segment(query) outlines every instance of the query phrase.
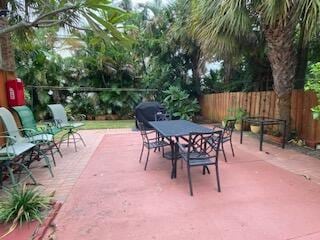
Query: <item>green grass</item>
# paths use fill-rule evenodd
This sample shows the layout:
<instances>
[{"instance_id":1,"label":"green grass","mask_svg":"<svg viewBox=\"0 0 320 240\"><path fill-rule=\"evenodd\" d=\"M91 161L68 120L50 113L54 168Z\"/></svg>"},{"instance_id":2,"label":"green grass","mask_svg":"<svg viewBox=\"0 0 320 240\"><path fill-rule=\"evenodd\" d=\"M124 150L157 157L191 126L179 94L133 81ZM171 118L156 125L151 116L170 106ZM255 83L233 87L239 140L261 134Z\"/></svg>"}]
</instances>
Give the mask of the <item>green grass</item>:
<instances>
[{"instance_id":1,"label":"green grass","mask_svg":"<svg viewBox=\"0 0 320 240\"><path fill-rule=\"evenodd\" d=\"M85 125L85 126L80 129L87 129L85 130L94 129L107 129L124 128L131 128L135 127L135 123L134 120L115 120L95 121L93 120L91 121L87 120L89 121L84 121Z\"/></svg>"}]
</instances>

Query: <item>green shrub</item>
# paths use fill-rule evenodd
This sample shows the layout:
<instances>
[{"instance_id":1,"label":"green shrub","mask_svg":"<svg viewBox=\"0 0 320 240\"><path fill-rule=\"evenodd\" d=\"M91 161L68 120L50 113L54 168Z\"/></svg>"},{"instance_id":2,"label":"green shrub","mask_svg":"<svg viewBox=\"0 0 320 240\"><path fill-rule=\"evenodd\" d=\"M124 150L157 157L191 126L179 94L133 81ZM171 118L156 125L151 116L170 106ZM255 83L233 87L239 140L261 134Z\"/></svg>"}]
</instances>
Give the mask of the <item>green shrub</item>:
<instances>
[{"instance_id":1,"label":"green shrub","mask_svg":"<svg viewBox=\"0 0 320 240\"><path fill-rule=\"evenodd\" d=\"M310 67L310 71L307 78L307 82L305 86L305 90L310 90L316 93L318 100L318 104L320 100L320 62L317 63L313 64ZM311 107L312 114L314 119L319 120L320 120L320 104L317 105L312 108Z\"/></svg>"},{"instance_id":2,"label":"green shrub","mask_svg":"<svg viewBox=\"0 0 320 240\"><path fill-rule=\"evenodd\" d=\"M27 187L25 184L16 186L11 189L5 190L6 195L0 202L0 222L9 223L9 222L18 223L28 222L34 220L41 222L42 218L42 211L50 206L51 197L42 195L37 188L33 188Z\"/></svg>"},{"instance_id":3,"label":"green shrub","mask_svg":"<svg viewBox=\"0 0 320 240\"><path fill-rule=\"evenodd\" d=\"M163 101L163 105L165 106L167 110L174 118L178 118L187 120L191 120L192 118L200 109L198 102L196 99L190 99L190 97L188 93L175 86L171 86L166 90L162 92L166 95Z\"/></svg>"}]
</instances>

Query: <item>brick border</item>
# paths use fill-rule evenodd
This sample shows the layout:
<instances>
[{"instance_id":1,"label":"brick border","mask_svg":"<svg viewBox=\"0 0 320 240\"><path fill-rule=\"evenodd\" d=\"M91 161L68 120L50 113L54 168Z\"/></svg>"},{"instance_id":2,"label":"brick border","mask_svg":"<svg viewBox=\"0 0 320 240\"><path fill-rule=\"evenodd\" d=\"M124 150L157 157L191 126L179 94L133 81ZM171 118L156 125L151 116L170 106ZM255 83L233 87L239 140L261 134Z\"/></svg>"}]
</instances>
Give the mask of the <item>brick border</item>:
<instances>
[{"instance_id":1,"label":"brick border","mask_svg":"<svg viewBox=\"0 0 320 240\"><path fill-rule=\"evenodd\" d=\"M62 206L62 203L60 202L55 202L50 212L43 223L39 225L38 225L36 234L32 236L32 239L35 240L42 240L50 226L54 220Z\"/></svg>"}]
</instances>

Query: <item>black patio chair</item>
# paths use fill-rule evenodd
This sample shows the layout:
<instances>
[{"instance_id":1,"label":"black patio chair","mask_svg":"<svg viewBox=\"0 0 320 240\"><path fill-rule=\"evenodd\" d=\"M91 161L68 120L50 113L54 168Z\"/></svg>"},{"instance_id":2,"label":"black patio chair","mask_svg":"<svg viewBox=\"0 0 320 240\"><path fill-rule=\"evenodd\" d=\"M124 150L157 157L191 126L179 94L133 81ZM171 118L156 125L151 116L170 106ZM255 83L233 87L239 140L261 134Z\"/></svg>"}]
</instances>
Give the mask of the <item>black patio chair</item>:
<instances>
[{"instance_id":1,"label":"black patio chair","mask_svg":"<svg viewBox=\"0 0 320 240\"><path fill-rule=\"evenodd\" d=\"M226 142L230 142L230 144L232 152L233 157L235 156L232 141L232 136L235 126L236 120L234 119L228 119L226 123L224 128L223 129L223 135L222 135L220 148L219 150L223 152L223 157L224 155L225 162L227 162L226 153L225 155L224 145ZM213 130L215 131L216 129L214 126Z\"/></svg>"},{"instance_id":2,"label":"black patio chair","mask_svg":"<svg viewBox=\"0 0 320 240\"><path fill-rule=\"evenodd\" d=\"M162 112L157 112L155 115L155 121L166 121L171 120L171 118L170 114ZM160 141L162 140L163 142L164 138L163 137L160 139L161 136L159 135L162 135L157 132L156 134L159 142ZM156 150L160 151L160 148L156 149L154 149L154 152L158 151ZM163 156L164 154L164 148L162 148Z\"/></svg>"},{"instance_id":3,"label":"black patio chair","mask_svg":"<svg viewBox=\"0 0 320 240\"><path fill-rule=\"evenodd\" d=\"M162 121L171 120L171 115L167 113L161 112L157 112L155 115L155 121Z\"/></svg>"},{"instance_id":4,"label":"black patio chair","mask_svg":"<svg viewBox=\"0 0 320 240\"><path fill-rule=\"evenodd\" d=\"M222 131L214 131L216 132L200 133L190 133L189 135L188 144L177 143L179 147L180 154L182 158L187 164L187 168L189 183L190 195L193 196L193 192L191 176L190 169L192 167L203 166L203 175L207 173L210 174L208 166L211 165L215 165L217 184L218 188L218 192L221 192L220 181L219 176L218 161L219 149L221 141L222 135Z\"/></svg>"},{"instance_id":5,"label":"black patio chair","mask_svg":"<svg viewBox=\"0 0 320 240\"><path fill-rule=\"evenodd\" d=\"M144 170L146 170L149 158L150 150L150 149L154 149L161 148L165 146L170 146L170 143L166 142L163 138L163 140L159 140L157 136L155 137L150 137L150 134L154 134L156 132L153 130L147 130L142 122L137 122L138 127L142 138L142 148L139 160L139 163L141 163L142 156L143 154L144 148L146 148L148 149L147 158L145 164Z\"/></svg>"}]
</instances>

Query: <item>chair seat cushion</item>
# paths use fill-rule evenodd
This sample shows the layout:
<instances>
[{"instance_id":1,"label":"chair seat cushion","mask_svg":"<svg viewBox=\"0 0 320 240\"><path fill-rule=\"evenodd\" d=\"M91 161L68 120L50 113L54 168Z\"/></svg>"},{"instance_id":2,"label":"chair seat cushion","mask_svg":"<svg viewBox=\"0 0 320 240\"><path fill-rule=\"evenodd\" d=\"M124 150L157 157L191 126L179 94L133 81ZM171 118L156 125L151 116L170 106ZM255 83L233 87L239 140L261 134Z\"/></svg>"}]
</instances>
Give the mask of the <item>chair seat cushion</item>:
<instances>
[{"instance_id":1,"label":"chair seat cushion","mask_svg":"<svg viewBox=\"0 0 320 240\"><path fill-rule=\"evenodd\" d=\"M35 135L31 138L32 142L52 142L53 140L53 135L51 134L39 134Z\"/></svg>"},{"instance_id":2,"label":"chair seat cushion","mask_svg":"<svg viewBox=\"0 0 320 240\"><path fill-rule=\"evenodd\" d=\"M37 145L34 144L32 143L16 143L14 144L4 148L0 149L0 156L7 156L7 152L8 153L11 155L17 156L22 154L30 150Z\"/></svg>"},{"instance_id":3,"label":"chair seat cushion","mask_svg":"<svg viewBox=\"0 0 320 240\"><path fill-rule=\"evenodd\" d=\"M78 128L84 126L85 124L81 122L68 122L70 123L62 124L61 123L61 127L66 128Z\"/></svg>"}]
</instances>

